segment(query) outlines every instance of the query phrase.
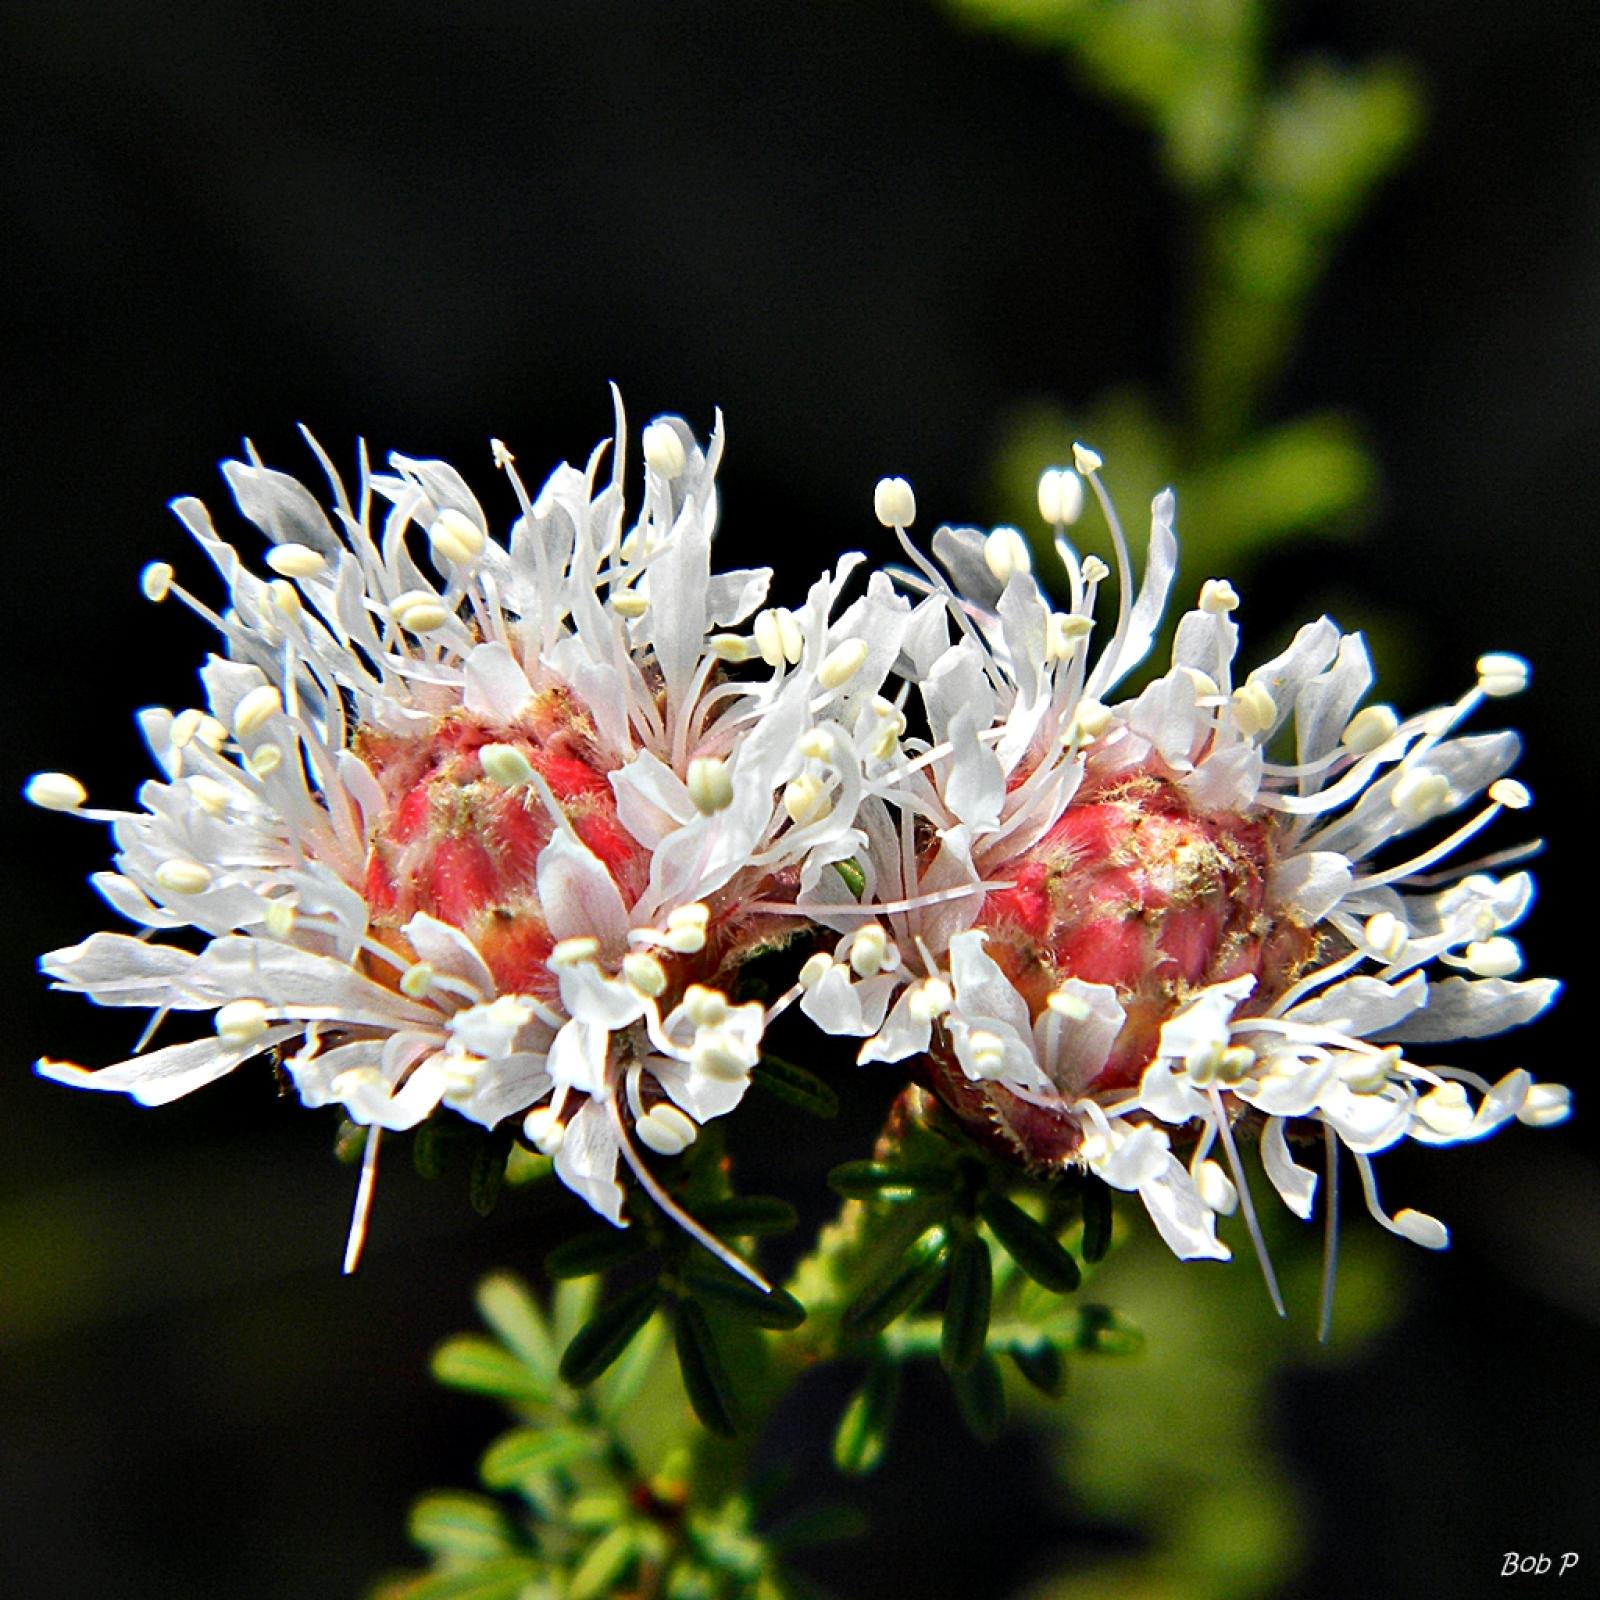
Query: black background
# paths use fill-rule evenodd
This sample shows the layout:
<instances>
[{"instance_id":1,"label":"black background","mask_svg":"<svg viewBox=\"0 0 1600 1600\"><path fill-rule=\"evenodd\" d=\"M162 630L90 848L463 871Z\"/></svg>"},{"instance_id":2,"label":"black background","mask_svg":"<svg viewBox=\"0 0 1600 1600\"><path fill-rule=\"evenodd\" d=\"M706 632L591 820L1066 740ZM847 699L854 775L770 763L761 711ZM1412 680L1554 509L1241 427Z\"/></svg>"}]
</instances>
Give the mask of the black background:
<instances>
[{"instance_id":1,"label":"black background","mask_svg":"<svg viewBox=\"0 0 1600 1600\"><path fill-rule=\"evenodd\" d=\"M1183 260L1146 138L1034 56L917 6L874 3L261 4L8 5L4 204L10 420L3 434L10 718L5 793L37 767L65 767L117 805L147 768L129 713L141 703L190 703L203 631L138 599L136 573L152 557L198 567L163 504L179 492L227 502L213 465L250 432L271 462L311 474L291 428L302 419L345 461L355 440L453 460L493 500L487 437L505 437L531 481L608 432L614 378L637 425L661 409L728 419L724 561L774 560L791 590L844 547L886 553L869 508L881 472L910 476L928 519L992 519L984 475L1003 407L1035 393L1078 406L1120 380L1168 384ZM1310 1596L1500 1593L1503 1551L1580 1550L1587 1568L1560 1592L1600 1592L1594 1409L1600 1200L1584 1038L1595 948L1595 451L1600 432L1600 163L1595 12L1589 4L1457 5L1348 0L1283 12L1284 48L1410 59L1430 91L1428 138L1343 250L1274 412L1339 403L1367 421L1381 458L1386 491L1365 543L1301 547L1258 572L1247 594L1258 641L1337 585L1406 617L1419 697L1453 697L1485 647L1527 653L1535 686L1514 708L1549 850L1526 950L1569 986L1556 1014L1505 1056L1576 1087L1576 1122L1551 1133L1513 1129L1485 1148L1388 1157L1385 1195L1448 1218L1455 1248L1414 1262L1415 1307L1355 1364L1283 1383L1273 1431L1308 1483L1316 1558L1291 1591ZM6 953L11 1012L1 1118L0 1593L32 1597L347 1596L404 1555L403 1508L420 1488L466 1481L494 1417L426 1384L431 1344L469 1321L469 1284L488 1265L532 1266L573 1215L515 1202L488 1223L397 1169L382 1187L370 1260L353 1283L336 1276L350 1182L327 1157L330 1129L246 1074L159 1113L38 1083L28 1063L44 1052L95 1062L123 1053L126 1021L41 992L33 955L109 922L82 875L106 860L99 833L11 804ZM879 1533L826 1571L844 1595L1000 1596L1081 1542L1025 1442L979 1457L927 1387L927 1429L872 1490ZM791 1123L758 1110L741 1129L749 1163L795 1194L854 1146L848 1126L797 1148ZM798 1416L773 1448L819 1474L819 1440ZM840 1077L871 1118L890 1085Z\"/></svg>"}]
</instances>

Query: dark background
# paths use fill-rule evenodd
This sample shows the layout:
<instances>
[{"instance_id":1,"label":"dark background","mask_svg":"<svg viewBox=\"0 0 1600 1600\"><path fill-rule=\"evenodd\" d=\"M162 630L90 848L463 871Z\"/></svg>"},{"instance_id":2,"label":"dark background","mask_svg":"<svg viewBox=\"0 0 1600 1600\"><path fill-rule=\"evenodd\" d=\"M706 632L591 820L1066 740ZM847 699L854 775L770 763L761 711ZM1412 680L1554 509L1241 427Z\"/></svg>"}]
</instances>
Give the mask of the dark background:
<instances>
[{"instance_id":1,"label":"dark background","mask_svg":"<svg viewBox=\"0 0 1600 1600\"><path fill-rule=\"evenodd\" d=\"M179 492L227 503L213 466L249 432L272 463L312 475L291 428L304 419L342 462L355 441L453 460L497 506L486 439L505 437L532 483L610 429L609 378L620 383L636 426L661 409L728 419L724 559L776 559L791 590L843 547L885 553L869 508L881 472L910 476L927 520L992 517L984 476L1003 408L1035 394L1079 405L1118 381L1169 382L1182 260L1146 136L1065 82L1053 61L955 27L938 9L882 3L240 4L8 5L3 182L10 421L3 435L12 675L5 793L37 767L66 767L115 805L147 771L131 710L192 701L203 631L138 599L138 567L157 556L199 569L163 504ZM1286 1592L1314 1596L1500 1593L1503 1551L1581 1551L1562 1593L1600 1592L1594 1412L1600 1199L1589 1097L1596 713L1595 449L1600 437L1600 54L1592 5L1343 2L1284 11L1284 47L1410 59L1429 92L1429 135L1344 248L1275 409L1342 404L1366 420L1382 460L1385 494L1364 543L1299 547L1257 573L1248 595L1258 640L1336 585L1406 617L1419 697L1453 697L1485 647L1526 652L1535 684L1515 709L1549 853L1525 949L1569 986L1555 1016L1501 1052L1577 1089L1576 1123L1444 1154L1399 1152L1382 1163L1387 1199L1445 1216L1457 1243L1443 1258L1405 1252L1412 1308L1351 1365L1293 1372L1279 1387L1273 1433L1307 1483L1316 1560ZM28 1063L44 1052L97 1063L125 1052L128 1019L43 993L31 960L110 920L82 877L107 856L100 832L12 805L5 949L11 1017L0 1121L0 1592L25 1599L346 1596L405 1555L403 1509L420 1488L467 1481L495 1416L426 1383L428 1349L470 1319L470 1283L489 1265L533 1266L575 1214L517 1197L488 1223L392 1162L362 1274L337 1276L351 1181L328 1157L332 1130L247 1073L159 1113L37 1082ZM826 1571L845 1595L997 1596L1101 1535L1074 1525L1025 1442L978 1456L926 1389L927 1427L872 1488L878 1535ZM797 1195L852 1141L755 1110L737 1132L743 1161ZM796 1418L792 1449L821 1482L820 1443ZM1241 1285L1238 1316L1267 1315Z\"/></svg>"}]
</instances>

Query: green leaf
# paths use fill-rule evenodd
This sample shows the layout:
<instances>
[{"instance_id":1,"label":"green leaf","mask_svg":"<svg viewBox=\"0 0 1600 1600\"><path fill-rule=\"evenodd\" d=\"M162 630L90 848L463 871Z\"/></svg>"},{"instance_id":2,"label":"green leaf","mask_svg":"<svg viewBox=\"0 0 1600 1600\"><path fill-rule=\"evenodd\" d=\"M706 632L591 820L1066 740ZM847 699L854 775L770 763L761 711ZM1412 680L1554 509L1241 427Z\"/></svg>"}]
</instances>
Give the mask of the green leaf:
<instances>
[{"instance_id":1,"label":"green leaf","mask_svg":"<svg viewBox=\"0 0 1600 1600\"><path fill-rule=\"evenodd\" d=\"M1071 1292L1079 1286L1081 1275L1076 1261L1045 1227L1007 1198L990 1191L982 1197L979 1204L980 1214L999 1242L1021 1269L1042 1286L1058 1293Z\"/></svg>"},{"instance_id":2,"label":"green leaf","mask_svg":"<svg viewBox=\"0 0 1600 1600\"><path fill-rule=\"evenodd\" d=\"M440 1176L444 1166L446 1150L446 1140L441 1133L441 1119L433 1117L420 1124L415 1130L412 1137L412 1157L415 1170L423 1178L431 1181Z\"/></svg>"},{"instance_id":3,"label":"green leaf","mask_svg":"<svg viewBox=\"0 0 1600 1600\"><path fill-rule=\"evenodd\" d=\"M459 1570L432 1573L405 1591L407 1600L515 1600L524 1592L526 1585L540 1574L540 1564L528 1556L507 1556Z\"/></svg>"},{"instance_id":4,"label":"green leaf","mask_svg":"<svg viewBox=\"0 0 1600 1600\"><path fill-rule=\"evenodd\" d=\"M806 1319L806 1308L797 1298L781 1289L765 1293L741 1279L691 1267L682 1272L682 1281L693 1297L728 1315L765 1329L788 1330L798 1327Z\"/></svg>"},{"instance_id":5,"label":"green leaf","mask_svg":"<svg viewBox=\"0 0 1600 1600\"><path fill-rule=\"evenodd\" d=\"M640 1227L630 1227L625 1229L608 1228L580 1234L563 1242L545 1256L544 1269L552 1279L580 1278L603 1273L645 1254L651 1245L650 1236Z\"/></svg>"},{"instance_id":6,"label":"green leaf","mask_svg":"<svg viewBox=\"0 0 1600 1600\"><path fill-rule=\"evenodd\" d=\"M1084 1260L1089 1263L1096 1263L1104 1258L1111 1243L1113 1220L1111 1194L1108 1186L1101 1180L1091 1179L1085 1184L1082 1197L1083 1213L1083 1229L1081 1249Z\"/></svg>"},{"instance_id":7,"label":"green leaf","mask_svg":"<svg viewBox=\"0 0 1600 1600\"><path fill-rule=\"evenodd\" d=\"M653 1320L634 1338L623 1355L603 1378L599 1387L600 1413L604 1420L615 1419L623 1413L640 1390L660 1353L665 1328L660 1320Z\"/></svg>"},{"instance_id":8,"label":"green leaf","mask_svg":"<svg viewBox=\"0 0 1600 1600\"><path fill-rule=\"evenodd\" d=\"M860 901L866 887L866 879L863 870L854 860L832 862L834 869L856 900Z\"/></svg>"},{"instance_id":9,"label":"green leaf","mask_svg":"<svg viewBox=\"0 0 1600 1600\"><path fill-rule=\"evenodd\" d=\"M548 1382L523 1361L494 1341L479 1336L461 1335L449 1339L434 1352L431 1365L433 1375L440 1384L513 1401L549 1401L550 1393Z\"/></svg>"},{"instance_id":10,"label":"green leaf","mask_svg":"<svg viewBox=\"0 0 1600 1600\"><path fill-rule=\"evenodd\" d=\"M487 1217L493 1210L504 1184L506 1166L513 1143L513 1133L508 1129L494 1131L479 1142L475 1151L469 1182L469 1197L473 1208L480 1216Z\"/></svg>"},{"instance_id":11,"label":"green leaf","mask_svg":"<svg viewBox=\"0 0 1600 1600\"><path fill-rule=\"evenodd\" d=\"M693 1300L681 1300L674 1306L673 1321L676 1349L685 1390L700 1421L711 1431L724 1437L735 1437L739 1431L740 1419L737 1398L704 1309Z\"/></svg>"},{"instance_id":12,"label":"green leaf","mask_svg":"<svg viewBox=\"0 0 1600 1600\"><path fill-rule=\"evenodd\" d=\"M835 1192L848 1199L901 1199L919 1195L952 1193L956 1185L957 1174L953 1168L930 1163L900 1165L863 1160L845 1163L832 1169L827 1180Z\"/></svg>"},{"instance_id":13,"label":"green leaf","mask_svg":"<svg viewBox=\"0 0 1600 1600\"><path fill-rule=\"evenodd\" d=\"M588 1455L599 1453L592 1436L575 1429L558 1426L525 1426L516 1428L500 1436L487 1450L480 1463L479 1474L485 1486L492 1489L512 1488L530 1479L556 1470Z\"/></svg>"},{"instance_id":14,"label":"green leaf","mask_svg":"<svg viewBox=\"0 0 1600 1600\"><path fill-rule=\"evenodd\" d=\"M819 1118L828 1119L836 1117L839 1109L838 1096L828 1084L808 1070L780 1058L766 1054L751 1073L751 1082L780 1100Z\"/></svg>"},{"instance_id":15,"label":"green leaf","mask_svg":"<svg viewBox=\"0 0 1600 1600\"><path fill-rule=\"evenodd\" d=\"M950 1377L961 1416L974 1435L982 1442L989 1443L997 1438L1004 1424L1006 1413L1004 1390L999 1365L993 1356L985 1351L968 1371L951 1371Z\"/></svg>"},{"instance_id":16,"label":"green leaf","mask_svg":"<svg viewBox=\"0 0 1600 1600\"><path fill-rule=\"evenodd\" d=\"M621 1581L633 1562L637 1553L638 1533L634 1527L625 1524L614 1527L597 1541L583 1557L572 1577L566 1592L569 1600L600 1600L615 1594Z\"/></svg>"},{"instance_id":17,"label":"green leaf","mask_svg":"<svg viewBox=\"0 0 1600 1600\"><path fill-rule=\"evenodd\" d=\"M1124 1356L1136 1353L1144 1345L1142 1332L1108 1306L1097 1304L1089 1304L1078 1307L1076 1330L1072 1337L1073 1347L1085 1354Z\"/></svg>"},{"instance_id":18,"label":"green leaf","mask_svg":"<svg viewBox=\"0 0 1600 1600\"><path fill-rule=\"evenodd\" d=\"M863 1384L846 1407L835 1435L832 1454L840 1471L855 1476L869 1474L882 1459L899 1394L901 1369L895 1361L881 1357L874 1361Z\"/></svg>"},{"instance_id":19,"label":"green leaf","mask_svg":"<svg viewBox=\"0 0 1600 1600\"><path fill-rule=\"evenodd\" d=\"M798 1226L798 1213L789 1202L770 1196L730 1196L699 1207L695 1217L704 1227L722 1238L772 1235L789 1231Z\"/></svg>"},{"instance_id":20,"label":"green leaf","mask_svg":"<svg viewBox=\"0 0 1600 1600\"><path fill-rule=\"evenodd\" d=\"M475 1299L479 1314L506 1346L541 1377L553 1382L556 1376L557 1354L549 1329L539 1305L526 1285L510 1274L497 1273L483 1279L477 1288Z\"/></svg>"},{"instance_id":21,"label":"green leaf","mask_svg":"<svg viewBox=\"0 0 1600 1600\"><path fill-rule=\"evenodd\" d=\"M440 1557L483 1562L510 1553L514 1548L512 1531L499 1505L483 1496L454 1492L441 1492L422 1496L411 1508L408 1527L409 1536L416 1545Z\"/></svg>"},{"instance_id":22,"label":"green leaf","mask_svg":"<svg viewBox=\"0 0 1600 1600\"><path fill-rule=\"evenodd\" d=\"M955 1239L950 1250L949 1281L941 1335L940 1358L947 1371L967 1374L984 1352L992 1301L992 1264L987 1242L974 1232Z\"/></svg>"},{"instance_id":23,"label":"green leaf","mask_svg":"<svg viewBox=\"0 0 1600 1600\"><path fill-rule=\"evenodd\" d=\"M1045 1343L1033 1349L1013 1347L1008 1353L1021 1374L1030 1385L1051 1398L1057 1398L1064 1392L1067 1378L1067 1364L1059 1348L1053 1344Z\"/></svg>"},{"instance_id":24,"label":"green leaf","mask_svg":"<svg viewBox=\"0 0 1600 1600\"><path fill-rule=\"evenodd\" d=\"M605 1304L581 1327L564 1350L559 1367L561 1379L573 1387L585 1387L601 1375L620 1356L657 1308L661 1293L658 1283L651 1281Z\"/></svg>"},{"instance_id":25,"label":"green leaf","mask_svg":"<svg viewBox=\"0 0 1600 1600\"><path fill-rule=\"evenodd\" d=\"M598 1302L600 1285L594 1278L557 1281L552 1298L550 1318L553 1341L560 1348L564 1348L593 1312Z\"/></svg>"},{"instance_id":26,"label":"green leaf","mask_svg":"<svg viewBox=\"0 0 1600 1600\"><path fill-rule=\"evenodd\" d=\"M946 1238L945 1228L934 1226L925 1231L896 1262L871 1282L842 1315L842 1328L851 1334L870 1334L880 1332L898 1317L916 1305L931 1289L942 1272Z\"/></svg>"}]
</instances>

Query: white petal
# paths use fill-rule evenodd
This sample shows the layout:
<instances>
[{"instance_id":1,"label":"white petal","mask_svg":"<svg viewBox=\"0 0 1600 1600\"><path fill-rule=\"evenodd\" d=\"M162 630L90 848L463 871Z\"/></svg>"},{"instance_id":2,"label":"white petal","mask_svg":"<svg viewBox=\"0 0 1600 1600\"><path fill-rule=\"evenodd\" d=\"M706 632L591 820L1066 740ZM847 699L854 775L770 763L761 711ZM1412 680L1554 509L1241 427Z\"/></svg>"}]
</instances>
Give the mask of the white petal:
<instances>
[{"instance_id":1,"label":"white petal","mask_svg":"<svg viewBox=\"0 0 1600 1600\"><path fill-rule=\"evenodd\" d=\"M473 942L460 930L425 913L416 913L406 925L404 932L419 959L426 962L439 973L466 982L486 999L492 998L498 990L493 976Z\"/></svg>"},{"instance_id":2,"label":"white petal","mask_svg":"<svg viewBox=\"0 0 1600 1600\"><path fill-rule=\"evenodd\" d=\"M563 828L558 829L538 857L536 870L538 897L550 933L555 940L593 935L607 952L617 953L625 942L629 925L628 911L619 888L604 863Z\"/></svg>"},{"instance_id":3,"label":"white petal","mask_svg":"<svg viewBox=\"0 0 1600 1600\"><path fill-rule=\"evenodd\" d=\"M1183 1164L1169 1154L1161 1172L1139 1187L1140 1197L1163 1240L1179 1259L1231 1259L1230 1249L1216 1237L1216 1214L1205 1204Z\"/></svg>"},{"instance_id":4,"label":"white petal","mask_svg":"<svg viewBox=\"0 0 1600 1600\"><path fill-rule=\"evenodd\" d=\"M1371 976L1360 975L1329 986L1310 999L1292 1008L1285 1015L1287 1021L1363 1038L1391 1029L1400 1019L1412 1015L1427 999L1427 984L1415 973L1393 984Z\"/></svg>"},{"instance_id":5,"label":"white petal","mask_svg":"<svg viewBox=\"0 0 1600 1600\"><path fill-rule=\"evenodd\" d=\"M245 1044L232 1045L215 1036L164 1048L93 1071L71 1063L40 1061L37 1070L41 1076L72 1087L127 1093L143 1106L163 1105L208 1084L279 1042L301 1032L296 1026L281 1026L267 1030Z\"/></svg>"},{"instance_id":6,"label":"white petal","mask_svg":"<svg viewBox=\"0 0 1600 1600\"><path fill-rule=\"evenodd\" d=\"M1353 876L1351 865L1344 856L1330 851L1309 851L1292 856L1276 865L1269 878L1268 895L1275 908L1292 908L1307 922L1320 921L1333 909L1350 889Z\"/></svg>"},{"instance_id":7,"label":"white petal","mask_svg":"<svg viewBox=\"0 0 1600 1600\"><path fill-rule=\"evenodd\" d=\"M1540 1013L1555 999L1561 984L1551 979L1512 980L1496 978L1476 979L1450 977L1429 986L1426 1005L1383 1033L1384 1040L1408 1043L1426 1043L1488 1036L1525 1023Z\"/></svg>"},{"instance_id":8,"label":"white petal","mask_svg":"<svg viewBox=\"0 0 1600 1600\"><path fill-rule=\"evenodd\" d=\"M615 1225L622 1226L623 1191L615 1177L619 1153L616 1133L609 1122L606 1107L599 1101L589 1101L566 1124L564 1139L554 1161L557 1177L597 1212Z\"/></svg>"},{"instance_id":9,"label":"white petal","mask_svg":"<svg viewBox=\"0 0 1600 1600\"><path fill-rule=\"evenodd\" d=\"M463 668L463 699L466 710L492 724L502 726L515 721L526 707L533 694L532 688L522 668L506 645L497 641L476 645L468 655Z\"/></svg>"},{"instance_id":10,"label":"white petal","mask_svg":"<svg viewBox=\"0 0 1600 1600\"><path fill-rule=\"evenodd\" d=\"M1266 1122L1261 1135L1261 1156L1264 1170L1287 1207L1297 1216L1304 1219L1310 1216L1318 1178L1315 1172L1294 1162L1288 1146L1283 1119L1271 1116Z\"/></svg>"}]
</instances>

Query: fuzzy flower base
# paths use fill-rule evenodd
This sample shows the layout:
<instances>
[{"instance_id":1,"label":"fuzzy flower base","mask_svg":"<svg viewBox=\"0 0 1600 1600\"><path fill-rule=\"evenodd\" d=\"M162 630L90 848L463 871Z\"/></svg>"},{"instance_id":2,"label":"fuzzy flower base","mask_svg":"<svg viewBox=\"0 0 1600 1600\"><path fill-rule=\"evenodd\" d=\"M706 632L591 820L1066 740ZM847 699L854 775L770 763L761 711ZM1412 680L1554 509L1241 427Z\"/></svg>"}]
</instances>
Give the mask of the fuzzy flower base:
<instances>
[{"instance_id":1,"label":"fuzzy flower base","mask_svg":"<svg viewBox=\"0 0 1600 1600\"><path fill-rule=\"evenodd\" d=\"M40 773L30 799L113 825L117 863L95 885L140 934L101 933L42 962L58 986L153 1015L133 1055L101 1070L41 1061L44 1076L158 1105L275 1052L307 1105L336 1104L371 1131L350 1257L358 1249L381 1130L413 1129L443 1106L489 1128L512 1125L598 1213L622 1225L630 1180L738 1269L748 1270L674 1204L653 1169L740 1103L772 1017L793 1002L820 1028L930 1084L982 1143L1037 1175L1080 1166L1139 1197L1180 1257L1225 1257L1215 1218L1240 1206L1259 1240L1234 1130L1249 1123L1271 1186L1297 1215L1309 1216L1319 1179L1292 1152L1310 1136L1325 1142L1330 1188L1348 1149L1379 1221L1425 1246L1447 1241L1435 1219L1379 1206L1370 1156L1403 1138L1447 1144L1566 1115L1567 1091L1514 1069L1495 1084L1411 1056L1412 1047L1501 1031L1541 1012L1556 984L1522 977L1511 929L1533 897L1514 850L1454 865L1466 841L1530 796L1508 777L1515 736L1456 732L1483 703L1524 687L1520 658L1486 655L1462 700L1409 719L1364 701L1372 679L1363 643L1322 618L1240 680L1232 586L1212 579L1178 624L1170 667L1130 699L1113 698L1159 631L1176 562L1173 496L1157 497L1141 584L1091 451L1040 485L1060 565L1046 592L1018 530L939 529L930 562L906 537L915 501L903 479L880 483L875 508L911 561L840 604L861 556L818 578L797 609L767 605L771 572L712 570L720 429L704 448L675 417L644 429L642 497L631 521L624 502L625 432L619 407L615 439L529 496L504 445L493 447L516 511L504 543L467 483L446 463L395 456L348 488L321 450L330 503L251 456L223 467L239 511L262 539L258 560L218 533L198 500L174 505L228 591L220 610L182 589L165 563L145 569L146 596L181 601L216 628L223 649L202 668L205 706L140 714L159 772L130 812L95 809L71 776ZM795 984L770 1005L734 998L744 960L792 946ZM1070 545L1087 483L1104 509L1116 570ZM202 1013L209 1031L154 1046L173 1013Z\"/></svg>"}]
</instances>

